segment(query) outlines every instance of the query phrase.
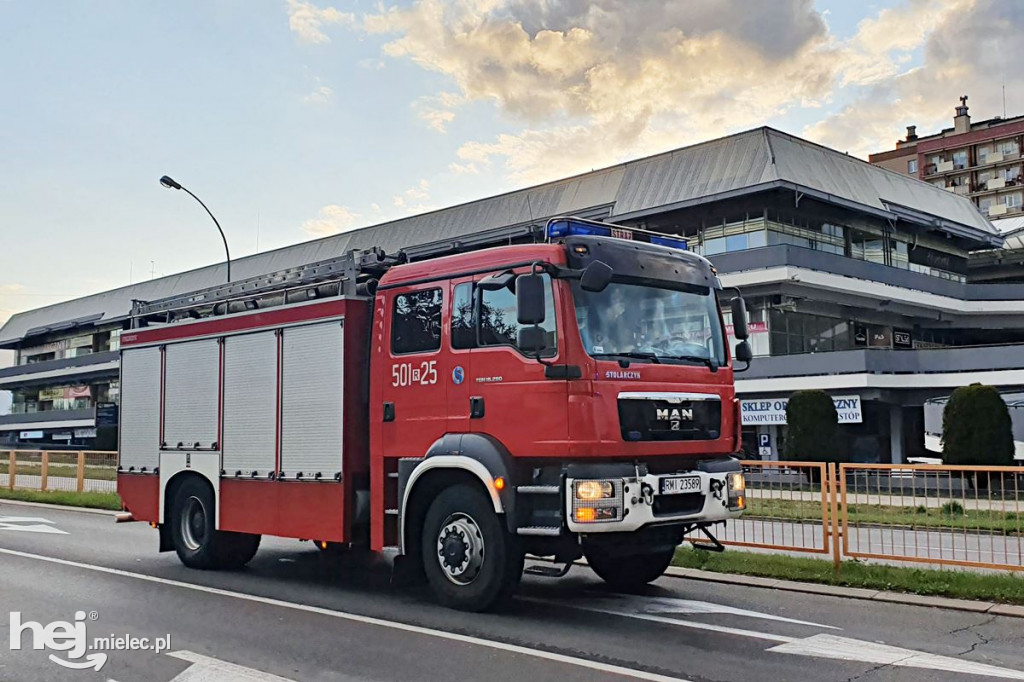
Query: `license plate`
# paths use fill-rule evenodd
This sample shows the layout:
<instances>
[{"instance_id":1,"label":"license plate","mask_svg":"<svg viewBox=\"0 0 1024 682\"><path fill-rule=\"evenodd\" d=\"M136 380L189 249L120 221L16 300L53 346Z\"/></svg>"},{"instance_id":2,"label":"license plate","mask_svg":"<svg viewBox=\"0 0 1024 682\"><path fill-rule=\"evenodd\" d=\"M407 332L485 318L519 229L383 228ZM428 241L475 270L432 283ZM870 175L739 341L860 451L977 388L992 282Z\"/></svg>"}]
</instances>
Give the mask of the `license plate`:
<instances>
[{"instance_id":1,"label":"license plate","mask_svg":"<svg viewBox=\"0 0 1024 682\"><path fill-rule=\"evenodd\" d=\"M667 495L701 492L701 478L698 476L687 476L683 477L662 478L660 482L660 494Z\"/></svg>"}]
</instances>

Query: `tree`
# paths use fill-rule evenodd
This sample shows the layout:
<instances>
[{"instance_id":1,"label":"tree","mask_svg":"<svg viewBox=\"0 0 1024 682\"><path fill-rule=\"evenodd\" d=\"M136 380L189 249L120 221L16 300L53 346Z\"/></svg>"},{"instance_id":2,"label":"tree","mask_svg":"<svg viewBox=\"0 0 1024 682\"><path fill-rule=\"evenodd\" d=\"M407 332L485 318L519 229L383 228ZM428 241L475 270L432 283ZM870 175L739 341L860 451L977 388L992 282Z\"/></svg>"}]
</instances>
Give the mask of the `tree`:
<instances>
[{"instance_id":1,"label":"tree","mask_svg":"<svg viewBox=\"0 0 1024 682\"><path fill-rule=\"evenodd\" d=\"M1008 466L1013 464L1014 448L1011 419L1008 408L996 388L975 383L969 386L957 388L952 394L943 411L943 462L947 464L970 465L997 465Z\"/></svg>"},{"instance_id":2,"label":"tree","mask_svg":"<svg viewBox=\"0 0 1024 682\"><path fill-rule=\"evenodd\" d=\"M818 390L796 391L790 398L786 407L787 429L785 456L787 460L825 462L831 462L839 460L838 415L833 400L826 392Z\"/></svg>"}]
</instances>

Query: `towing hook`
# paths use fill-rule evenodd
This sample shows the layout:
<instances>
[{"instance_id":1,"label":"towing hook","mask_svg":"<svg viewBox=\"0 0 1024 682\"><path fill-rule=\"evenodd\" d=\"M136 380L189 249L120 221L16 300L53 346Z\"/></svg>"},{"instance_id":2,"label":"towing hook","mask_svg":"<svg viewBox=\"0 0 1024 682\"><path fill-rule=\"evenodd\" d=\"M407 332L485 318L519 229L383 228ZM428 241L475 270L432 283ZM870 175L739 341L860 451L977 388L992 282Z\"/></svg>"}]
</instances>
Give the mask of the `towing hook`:
<instances>
[{"instance_id":1,"label":"towing hook","mask_svg":"<svg viewBox=\"0 0 1024 682\"><path fill-rule=\"evenodd\" d=\"M641 495L645 504L649 506L653 506L654 496L654 488L649 484L644 481L641 485Z\"/></svg>"},{"instance_id":2,"label":"towing hook","mask_svg":"<svg viewBox=\"0 0 1024 682\"><path fill-rule=\"evenodd\" d=\"M720 479L712 478L710 481L710 490L714 498L718 500L721 500L723 496L723 491L725 483L724 481Z\"/></svg>"}]
</instances>

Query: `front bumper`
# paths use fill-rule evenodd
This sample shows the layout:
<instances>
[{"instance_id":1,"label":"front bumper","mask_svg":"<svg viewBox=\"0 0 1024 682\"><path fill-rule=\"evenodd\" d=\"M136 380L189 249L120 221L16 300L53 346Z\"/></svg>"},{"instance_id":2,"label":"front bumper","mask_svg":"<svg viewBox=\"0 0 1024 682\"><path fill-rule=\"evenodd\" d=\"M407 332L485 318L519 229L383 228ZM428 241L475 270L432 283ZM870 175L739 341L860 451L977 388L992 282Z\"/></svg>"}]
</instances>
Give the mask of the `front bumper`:
<instances>
[{"instance_id":1,"label":"front bumper","mask_svg":"<svg viewBox=\"0 0 1024 682\"><path fill-rule=\"evenodd\" d=\"M624 478L604 478L600 479L566 478L565 517L568 529L576 533L618 533L634 531L651 525L689 523L712 523L740 517L745 505L745 487L741 474L737 472L710 473L703 471L682 471L665 475L646 474ZM577 481L598 480L612 483L614 496L600 501L580 500L576 497ZM699 478L699 487L690 481L687 492L672 494L662 494L662 480L680 478ZM587 515L578 512L581 507L598 507L602 509L615 509L614 518L598 518L592 521L580 521L578 517Z\"/></svg>"}]
</instances>

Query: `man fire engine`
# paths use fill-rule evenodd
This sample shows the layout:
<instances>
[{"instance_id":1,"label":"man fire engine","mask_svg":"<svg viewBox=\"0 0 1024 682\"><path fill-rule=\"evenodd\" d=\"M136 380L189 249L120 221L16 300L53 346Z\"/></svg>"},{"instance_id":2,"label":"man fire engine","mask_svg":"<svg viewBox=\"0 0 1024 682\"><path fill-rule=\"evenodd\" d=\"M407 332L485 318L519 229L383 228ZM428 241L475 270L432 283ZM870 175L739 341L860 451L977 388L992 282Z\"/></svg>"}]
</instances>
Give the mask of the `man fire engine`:
<instances>
[{"instance_id":1,"label":"man fire engine","mask_svg":"<svg viewBox=\"0 0 1024 682\"><path fill-rule=\"evenodd\" d=\"M712 265L675 237L566 217L542 228L482 236L475 241L429 244L389 256L376 249L135 306L133 328L123 334L118 492L134 517L158 525L161 551L175 550L185 566L203 569L241 567L255 555L262 535L315 540L319 546L368 545L423 573L442 604L461 609L485 610L509 598L522 577L525 556L549 557L566 567L533 570L561 576L582 555L599 576L618 589L641 586L663 574L683 536L703 531L705 548L722 549L709 529L744 510L744 479L733 453L740 448L740 412L733 385L733 359L749 364L745 306L738 296L731 300L731 319L738 346L730 352L718 300L722 289ZM469 251L490 241L507 245Z\"/></svg>"}]
</instances>

